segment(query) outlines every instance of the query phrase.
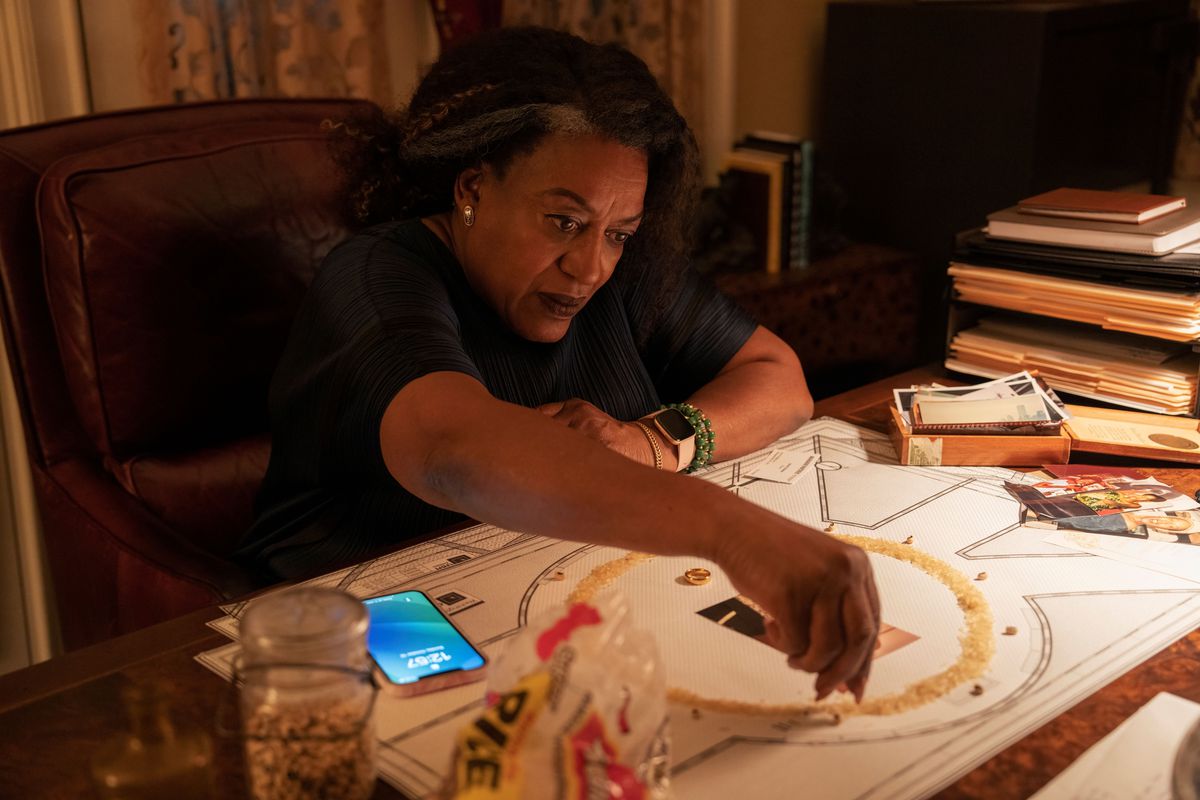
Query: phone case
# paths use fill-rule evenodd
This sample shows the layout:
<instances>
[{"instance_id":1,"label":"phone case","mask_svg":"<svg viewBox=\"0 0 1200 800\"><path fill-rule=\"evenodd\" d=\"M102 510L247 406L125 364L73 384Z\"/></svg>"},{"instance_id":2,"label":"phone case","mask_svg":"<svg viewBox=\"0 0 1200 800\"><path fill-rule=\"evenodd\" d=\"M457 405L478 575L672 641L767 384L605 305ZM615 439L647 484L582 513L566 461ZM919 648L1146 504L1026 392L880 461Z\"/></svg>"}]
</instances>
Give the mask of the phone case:
<instances>
[{"instance_id":1,"label":"phone case","mask_svg":"<svg viewBox=\"0 0 1200 800\"><path fill-rule=\"evenodd\" d=\"M379 667L373 664L376 683L382 691L397 697L410 697L450 688L483 679L486 675L488 663L481 651L480 655L485 659L484 665L472 670L459 670L423 677L412 683L402 684L393 683Z\"/></svg>"}]
</instances>

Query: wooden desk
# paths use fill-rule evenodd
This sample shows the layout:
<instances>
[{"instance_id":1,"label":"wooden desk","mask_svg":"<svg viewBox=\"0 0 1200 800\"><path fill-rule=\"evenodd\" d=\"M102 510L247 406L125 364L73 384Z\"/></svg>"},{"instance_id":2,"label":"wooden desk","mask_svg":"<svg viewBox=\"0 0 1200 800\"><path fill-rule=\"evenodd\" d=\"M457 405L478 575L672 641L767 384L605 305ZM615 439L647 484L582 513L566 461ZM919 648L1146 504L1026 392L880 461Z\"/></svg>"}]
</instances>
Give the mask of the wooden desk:
<instances>
[{"instance_id":1,"label":"wooden desk","mask_svg":"<svg viewBox=\"0 0 1200 800\"><path fill-rule=\"evenodd\" d=\"M125 724L119 689L127 683L162 679L174 686L176 722L213 730L215 710L228 685L193 660L194 655L228 641L204 625L222 613L214 607L0 677L0 797L93 798L88 769L89 756ZM1168 691L1200 702L1200 631L1192 633L991 759L937 795L941 798L1028 797L1159 691ZM882 430L892 387L943 376L926 368L890 378L818 403L817 414L837 417ZM245 796L239 743L215 737L218 798L240 798ZM1200 471L1155 464L1152 472L1189 493L1200 489ZM402 798L402 794L381 782L375 791L375 798Z\"/></svg>"}]
</instances>

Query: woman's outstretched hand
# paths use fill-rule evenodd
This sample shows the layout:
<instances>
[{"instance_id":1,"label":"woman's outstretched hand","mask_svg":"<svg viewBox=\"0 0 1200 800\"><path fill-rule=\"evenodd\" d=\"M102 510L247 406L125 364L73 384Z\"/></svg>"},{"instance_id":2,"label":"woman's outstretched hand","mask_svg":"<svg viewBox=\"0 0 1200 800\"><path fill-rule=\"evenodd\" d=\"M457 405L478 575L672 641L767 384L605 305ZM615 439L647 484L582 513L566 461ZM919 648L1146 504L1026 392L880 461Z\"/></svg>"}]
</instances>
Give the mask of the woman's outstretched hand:
<instances>
[{"instance_id":1,"label":"woman's outstretched hand","mask_svg":"<svg viewBox=\"0 0 1200 800\"><path fill-rule=\"evenodd\" d=\"M817 674L816 691L821 699L843 684L861 701L867 682L880 625L880 604L867 554L828 535L771 514L756 515L754 530L731 530L719 546L715 559L739 591L756 602L767 614L767 635L773 645L788 655L789 666ZM653 453L644 434L635 424L618 421L585 400L573 399L541 405L539 411L638 463L653 464ZM663 459L671 459L668 470L674 467L674 452L663 446Z\"/></svg>"},{"instance_id":2,"label":"woman's outstretched hand","mask_svg":"<svg viewBox=\"0 0 1200 800\"><path fill-rule=\"evenodd\" d=\"M810 528L793 524L779 518L779 524L755 531L730 532L716 559L737 590L756 602L768 614L767 635L773 645L788 655L789 666L818 674L816 685L818 700L843 684L861 701L867 682L880 625L880 605L871 567L865 551Z\"/></svg>"}]
</instances>

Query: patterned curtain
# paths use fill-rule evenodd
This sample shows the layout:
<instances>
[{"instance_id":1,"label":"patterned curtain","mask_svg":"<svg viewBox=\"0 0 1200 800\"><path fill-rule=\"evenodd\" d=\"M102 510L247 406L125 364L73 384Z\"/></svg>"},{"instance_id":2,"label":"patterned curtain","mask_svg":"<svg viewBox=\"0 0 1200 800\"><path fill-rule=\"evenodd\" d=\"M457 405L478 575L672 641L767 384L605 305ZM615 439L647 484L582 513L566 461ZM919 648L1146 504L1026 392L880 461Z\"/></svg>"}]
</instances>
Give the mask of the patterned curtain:
<instances>
[{"instance_id":1,"label":"patterned curtain","mask_svg":"<svg viewBox=\"0 0 1200 800\"><path fill-rule=\"evenodd\" d=\"M503 20L505 25L538 25L565 30L597 43L619 43L643 59L699 137L704 127L704 67L703 52L705 39L703 3L693 0L504 0Z\"/></svg>"},{"instance_id":2,"label":"patterned curtain","mask_svg":"<svg viewBox=\"0 0 1200 800\"><path fill-rule=\"evenodd\" d=\"M481 32L495 29L501 26L503 0L429 0L442 52L446 51L462 40Z\"/></svg>"},{"instance_id":3,"label":"patterned curtain","mask_svg":"<svg viewBox=\"0 0 1200 800\"><path fill-rule=\"evenodd\" d=\"M140 0L143 40L140 73L152 102L169 103L221 98L281 96L362 97L386 103L392 99L383 21L383 0Z\"/></svg>"}]
</instances>

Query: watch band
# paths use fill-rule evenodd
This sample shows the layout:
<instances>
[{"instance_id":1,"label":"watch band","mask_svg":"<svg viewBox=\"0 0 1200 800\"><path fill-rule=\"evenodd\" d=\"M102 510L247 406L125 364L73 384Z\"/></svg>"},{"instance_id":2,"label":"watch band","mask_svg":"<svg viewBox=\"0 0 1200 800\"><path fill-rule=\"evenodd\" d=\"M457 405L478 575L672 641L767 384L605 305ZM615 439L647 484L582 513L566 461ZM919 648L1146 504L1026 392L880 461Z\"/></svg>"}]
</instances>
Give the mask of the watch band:
<instances>
[{"instance_id":1,"label":"watch band","mask_svg":"<svg viewBox=\"0 0 1200 800\"><path fill-rule=\"evenodd\" d=\"M675 471L681 472L687 469L693 461L695 453L695 436L693 436L678 442L678 461Z\"/></svg>"},{"instance_id":2,"label":"watch band","mask_svg":"<svg viewBox=\"0 0 1200 800\"><path fill-rule=\"evenodd\" d=\"M679 472L689 468L694 458L696 450L696 432L694 426L683 413L676 409L665 408L643 418L652 422L655 428L671 443L677 448L678 460L675 471ZM665 415L671 415L671 422L676 428L675 432L659 418ZM685 429L688 433L684 434Z\"/></svg>"}]
</instances>

